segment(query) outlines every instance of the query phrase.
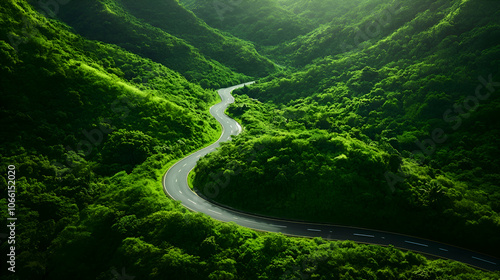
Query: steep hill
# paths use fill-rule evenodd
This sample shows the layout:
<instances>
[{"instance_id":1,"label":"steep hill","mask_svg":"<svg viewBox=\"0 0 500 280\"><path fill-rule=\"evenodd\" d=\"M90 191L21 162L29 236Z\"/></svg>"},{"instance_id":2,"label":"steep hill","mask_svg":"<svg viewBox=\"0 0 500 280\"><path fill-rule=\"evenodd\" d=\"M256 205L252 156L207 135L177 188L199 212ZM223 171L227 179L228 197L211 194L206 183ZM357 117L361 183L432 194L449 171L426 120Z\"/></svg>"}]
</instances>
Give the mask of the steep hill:
<instances>
[{"instance_id":1,"label":"steep hill","mask_svg":"<svg viewBox=\"0 0 500 280\"><path fill-rule=\"evenodd\" d=\"M77 266L78 258L66 258L69 269L56 265L59 258L72 253L67 247L57 254L51 254L56 239L60 241L80 223L82 215L102 206L94 203L102 196L109 195L116 185L105 178L118 172L125 175L133 171L150 180L156 180L155 169L138 168L145 160L150 162L144 166L155 166L159 170L167 162L185 152L201 146L215 138L219 128L208 113L209 106L217 101L215 92L189 82L179 74L161 65L112 45L87 40L73 33L61 22L45 18L24 1L5 0L0 8L0 110L1 144L2 166L5 171L8 164L15 165L17 173L15 183L17 187L16 217L23 221L16 226L17 274L7 279L40 279L49 276L53 279L60 279L60 275L79 273ZM94 231L84 244L94 252L94 264L87 263L82 278L95 278L100 273L108 269L109 256L106 250L116 251L116 242ZM129 190L152 196L164 197L161 189L144 182ZM7 217L6 196L2 196L1 216ZM7 177L2 176L2 193L7 194ZM165 199L161 203L167 208L171 203ZM2 241L2 252L10 245ZM72 242L77 242L78 237L72 236ZM115 200L112 204L125 202ZM2 278L8 273L3 270Z\"/></svg>"},{"instance_id":2,"label":"steep hill","mask_svg":"<svg viewBox=\"0 0 500 280\"><path fill-rule=\"evenodd\" d=\"M59 7L56 16L74 28L79 33L88 38L118 45L130 51L151 59L179 72L192 81L198 82L207 87L217 88L221 86L226 86L250 79L244 75L261 77L273 71L274 66L269 60L259 55L250 44L230 36L226 36L208 26L188 11L184 9L175 1L163 1L154 10L162 15L167 11L175 11L175 17L161 17L161 19L173 19L178 22L167 22L163 25L151 15L145 19L140 18L142 10L159 3L149 3L144 1L136 8L132 2L109 0L94 1L90 0L83 1L72 1ZM43 6L36 4L39 10L44 11ZM180 26L186 26L181 32L177 32ZM165 26L177 26L172 29Z\"/></svg>"},{"instance_id":3,"label":"steep hill","mask_svg":"<svg viewBox=\"0 0 500 280\"><path fill-rule=\"evenodd\" d=\"M495 232L500 230L499 178L500 163L498 111L500 107L498 92L500 53L500 7L498 2L480 0L462 1L401 1L398 15L384 32L348 51L338 51L338 44L318 45L320 35L295 39L298 46L304 46L303 54L295 53L296 58L304 59L309 53L320 58L294 73L275 75L239 91L258 101L244 97L229 111L247 127L259 127L265 131L248 129L249 135L221 149L219 154L212 155L200 164L194 184L201 188L212 179L205 177L206 170L225 170L225 162L242 162L242 171L216 199L231 206L261 213L305 220L317 220L398 231L446 241L496 255L500 240ZM244 160L246 156L236 145L250 140L269 147L270 153L262 153L250 163ZM370 20L373 10L366 7L358 16ZM335 39L338 34L324 29L323 34ZM352 32L353 37L343 36L338 38L355 40L356 35Z\"/></svg>"},{"instance_id":4,"label":"steep hill","mask_svg":"<svg viewBox=\"0 0 500 280\"><path fill-rule=\"evenodd\" d=\"M205 57L189 44L128 15L129 23L121 19L122 15L113 15L119 2L103 1L83 2L69 1L36 2L34 8L25 0L3 0L0 9L0 140L1 166L7 176L0 176L0 217L5 221L13 215L17 218L15 244L10 244L0 230L1 251L15 260L15 273L6 270L12 263L2 264L1 278L9 280L28 279L275 279L313 278L320 279L434 279L440 277L455 279L498 279L500 274L480 271L457 262L442 260L430 260L418 254L389 247L362 245L351 242L330 242L318 238L312 240L258 232L190 212L164 195L160 181L165 170L180 158L219 137L219 127L209 115L208 108L217 101L216 93L186 79L185 75L195 81L207 74L207 84L213 85L246 78ZM110 34L101 26L86 32L87 24L69 26L55 17L48 17L36 11L47 11L42 3L50 3L53 15L63 17L65 7L72 11L75 22L88 20L76 14L76 7L99 23L109 22ZM179 52L189 65L202 67L192 69L191 76L172 62L176 56L157 57L166 41L170 44L166 49ZM88 39L115 35L119 43L114 44ZM15 210L8 211L7 203L13 199L15 189ZM149 55L142 47L152 47L158 53ZM344 148L362 156L367 150L353 151L352 147ZM216 79L217 70L224 74L220 80ZM88 14L89 9L100 13L94 15ZM256 107L249 115L259 112ZM78 3L90 4L79 7Z\"/></svg>"},{"instance_id":5,"label":"steep hill","mask_svg":"<svg viewBox=\"0 0 500 280\"><path fill-rule=\"evenodd\" d=\"M182 3L211 26L228 32L240 38L252 41L261 46L269 46L276 45L312 31L315 27L313 23L309 20L298 16L279 5L278 1L268 0L230 1L190 0L181 0Z\"/></svg>"},{"instance_id":6,"label":"steep hill","mask_svg":"<svg viewBox=\"0 0 500 280\"><path fill-rule=\"evenodd\" d=\"M352 7L345 7L346 4L340 4L341 0L331 0L326 2L331 5L331 8L325 8L324 11L334 11L332 18L309 33L284 44L274 50L273 55L281 58L296 66L303 66L310 63L315 59L327 56L333 56L356 50L362 49L394 33L404 25L414 24L414 19L426 12L428 17L432 13L433 20L426 17L424 25L416 27L423 28L431 26L443 16L444 5L449 7L453 3L449 1L445 3L432 1L415 1L411 2L396 0L387 1L377 0L360 1Z\"/></svg>"},{"instance_id":7,"label":"steep hill","mask_svg":"<svg viewBox=\"0 0 500 280\"><path fill-rule=\"evenodd\" d=\"M132 14L140 18L144 21L167 32L185 40L197 48L205 55L244 74L255 77L263 77L268 75L274 71L275 67L273 62L259 54L251 43L236 38L228 34L224 34L220 31L210 27L191 12L188 11L175 0L166 1L160 0L148 0L139 2L130 0L122 0L124 4Z\"/></svg>"},{"instance_id":8,"label":"steep hill","mask_svg":"<svg viewBox=\"0 0 500 280\"><path fill-rule=\"evenodd\" d=\"M342 1L340 0L318 0L314 1L304 0L278 0L278 2L281 6L299 16L307 19L316 24L322 24L327 23L348 13L349 11L356 10L361 11L357 8L362 6L362 2L369 2L365 0Z\"/></svg>"}]
</instances>

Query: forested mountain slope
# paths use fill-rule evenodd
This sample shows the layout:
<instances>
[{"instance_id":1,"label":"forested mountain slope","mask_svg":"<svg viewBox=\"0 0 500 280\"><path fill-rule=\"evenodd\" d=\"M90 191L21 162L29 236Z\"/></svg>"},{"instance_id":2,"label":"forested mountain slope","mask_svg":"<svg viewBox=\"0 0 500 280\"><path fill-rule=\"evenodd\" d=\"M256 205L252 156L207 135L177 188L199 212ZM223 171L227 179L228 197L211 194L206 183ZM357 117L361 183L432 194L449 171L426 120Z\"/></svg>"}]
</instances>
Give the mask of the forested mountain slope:
<instances>
[{"instance_id":1,"label":"forested mountain slope","mask_svg":"<svg viewBox=\"0 0 500 280\"><path fill-rule=\"evenodd\" d=\"M327 22L306 35L295 38L292 42L287 42L275 49L274 54L285 58L291 65L303 66L310 63L315 59L327 56L333 56L366 48L384 39L391 41L393 35L407 32L406 36L413 37L417 33L435 25L459 5L461 1L409 1L393 0L389 1L377 0L360 1L351 9L343 8L339 4L340 0L330 0L331 8L326 10L336 10L336 15ZM413 28L408 30L408 25Z\"/></svg>"},{"instance_id":2,"label":"forested mountain slope","mask_svg":"<svg viewBox=\"0 0 500 280\"><path fill-rule=\"evenodd\" d=\"M189 82L179 74L161 65L112 45L87 40L70 32L66 25L38 14L24 1L9 1L1 4L0 58L1 62L0 74L1 134L1 150L3 170L9 164L15 165L17 172L17 218L22 221L17 225L18 273L13 279L46 279L48 274L53 279L61 279L60 274L76 279L84 279L108 269L109 254L116 250L117 240L108 239L96 231L79 224L94 210L103 215L97 220L91 218L93 224L112 222L104 217L104 212L115 211L100 205L96 200L103 196L110 196L115 187L116 194L125 190L125 184L114 184L106 177L122 171L122 177L134 170L144 178L156 179L155 169L161 169L163 164L185 152L205 144L217 136L218 126L208 113L208 107L217 101L215 92ZM164 198L161 188L144 181L129 190L144 194L143 199L156 195ZM57 249L56 242L80 242L84 242L76 248L88 248L87 253L63 246ZM76 253L88 259L89 252L93 252L92 263L78 264L79 258L64 257ZM2 199L2 217L7 217L6 194ZM148 158L151 169L136 170ZM6 177L2 176L2 193L7 194ZM128 203L122 198L107 203ZM87 271L77 277L67 275L80 272ZM173 204L165 198L162 203L166 206ZM99 226L109 229L112 224L103 224ZM2 242L2 249L8 248L9 244ZM102 236L104 243L98 241ZM2 271L3 278L7 271Z\"/></svg>"},{"instance_id":3,"label":"forested mountain slope","mask_svg":"<svg viewBox=\"0 0 500 280\"><path fill-rule=\"evenodd\" d=\"M116 19L126 14L105 17L110 21L108 27L117 24L123 28L112 29L124 40L113 44L91 40L74 32L85 32L53 18L40 14L46 7L37 2L32 6L25 0L3 0L0 9L0 151L4 173L9 165L15 165L16 244L8 244L4 230L0 230L1 250L4 257L15 246L15 273L7 272L5 262L0 275L3 279L209 279L498 279L500 274L480 271L460 263L444 260L430 260L418 254L389 247L362 245L351 242L333 242L317 239L294 238L254 231L229 223L218 222L204 215L192 213L163 194L160 180L166 169L186 154L218 138L219 127L207 111L217 100L216 93L186 79L203 82L199 78L207 75L207 84L212 86L245 78L210 60L184 41L168 36L140 20L126 16L131 21ZM235 115L248 114L241 117L247 127L269 125L253 120L282 109L270 103L264 106L257 101L246 98L245 103L231 109ZM63 8L80 9L84 15L88 10L106 8L106 13L117 11L110 1L85 2L89 6L79 7L77 1L53 1L51 8L56 16L66 17ZM363 156L374 151L380 154L375 165L387 160L387 152L365 147L361 140L353 138L351 147L338 145L347 152ZM170 42L169 50L187 50L180 54L192 68L193 73L176 65L175 56L156 58L165 42ZM7 210L8 177L0 175L0 215L5 222L10 215ZM113 34L98 28L84 36L105 39ZM156 41L157 54L142 52ZM269 121L273 126L283 122L281 115ZM94 18L98 24L103 21L97 13ZM297 138L306 139L310 136L297 133ZM216 73L225 73L220 80L216 80ZM248 145L261 140L249 138ZM297 120L292 125L303 126ZM319 136L319 144L326 141ZM141 46L138 37L146 43ZM363 145L359 152L355 146Z\"/></svg>"},{"instance_id":4,"label":"forested mountain slope","mask_svg":"<svg viewBox=\"0 0 500 280\"><path fill-rule=\"evenodd\" d=\"M286 0L274 1L268 0L234 1L183 0L182 3L210 25L229 32L235 36L253 41L274 58L292 66L303 66L309 63L314 59L328 55L333 55L351 50L367 40L378 39L389 34L400 27L406 20L427 7L429 3L412 3L408 9L401 9L401 1L363 0L346 1L340 0L320 0L316 1Z\"/></svg>"},{"instance_id":5,"label":"forested mountain slope","mask_svg":"<svg viewBox=\"0 0 500 280\"><path fill-rule=\"evenodd\" d=\"M272 62L258 54L251 44L227 35L223 35L218 31L209 27L188 11L184 9L174 0L157 2L151 1L141 1L139 6L136 2L109 0L94 1L90 0L72 1L58 8L57 16L70 25L79 33L88 38L118 45L130 51L151 59L179 72L192 81L201 83L205 87L217 88L221 86L227 86L248 79L245 75L261 77L273 71L274 67ZM154 17L154 12L145 18L140 18L145 10L153 11L162 17ZM39 10L44 11L43 6L34 4ZM156 9L150 9L151 5L156 5ZM174 13L165 15L165 11Z\"/></svg>"},{"instance_id":6,"label":"forested mountain slope","mask_svg":"<svg viewBox=\"0 0 500 280\"><path fill-rule=\"evenodd\" d=\"M346 52L338 51L338 44L319 44L326 38L345 38L338 43L356 40L356 32L340 35L329 29L322 30L324 38L314 32L295 41L305 50L295 55L302 60L308 53L321 57L295 73L272 76L238 92L259 101L243 97L229 111L247 127L247 135L223 147L219 153L208 156L196 169L195 186L201 188L212 179L206 176L206 170L224 170L227 162L241 162L242 170L215 199L225 204L257 213L307 220L315 220L392 230L439 240L498 255L496 248L500 246L500 185L500 149L498 113L500 102L497 92L500 78L500 2L484 0L456 1L425 1L401 1L398 15L379 36ZM245 162L246 154L237 146L242 144L269 147L269 151L260 153L252 162ZM368 22L379 10L367 9L360 16ZM252 132L254 127L259 127L268 133Z\"/></svg>"},{"instance_id":7,"label":"forested mountain slope","mask_svg":"<svg viewBox=\"0 0 500 280\"><path fill-rule=\"evenodd\" d=\"M11 12L16 13L10 17L3 17L2 30L2 95L4 112L3 123L17 134L21 143L30 146L37 142L41 145L32 147L53 153L53 156L62 156L66 152L59 148L77 144L83 130L91 130L95 128L103 131L125 129L132 131L140 130L155 138L159 145L172 144L182 138L198 146L207 140L199 137L206 133L213 133L217 127L206 111L208 106L216 101L216 94L188 81L178 73L158 64L115 46L85 39L71 32L64 24L44 17L32 11L24 1L19 1L29 12L24 13L13 1L5 5L4 13ZM1 148L11 149L10 154L22 150L23 145L12 144ZM10 144L8 135L2 133L3 143ZM198 130L197 125L204 132L195 134ZM92 156L98 155L97 150Z\"/></svg>"},{"instance_id":8,"label":"forested mountain slope","mask_svg":"<svg viewBox=\"0 0 500 280\"><path fill-rule=\"evenodd\" d=\"M313 1L305 0L278 0L278 3L284 8L296 14L301 17L306 18L316 24L324 24L344 15L353 10L362 11L363 9L363 4L370 0L354 0L350 1L334 0L317 0Z\"/></svg>"},{"instance_id":9,"label":"forested mountain slope","mask_svg":"<svg viewBox=\"0 0 500 280\"><path fill-rule=\"evenodd\" d=\"M238 37L255 42L256 44L265 46L274 45L290 40L296 37L307 33L314 29L314 25L310 20L300 17L280 6L277 1L269 0L228 1L194 0L181 0L180 2L192 11L211 26L228 32Z\"/></svg>"},{"instance_id":10,"label":"forested mountain slope","mask_svg":"<svg viewBox=\"0 0 500 280\"><path fill-rule=\"evenodd\" d=\"M132 14L140 18L144 21L167 32L185 40L197 48L205 55L220 62L221 63L249 76L262 77L266 76L274 71L275 67L273 62L259 54L251 43L236 38L228 34L223 34L218 30L210 27L191 12L187 11L177 0L171 0L167 1L159 0L146 0L141 2L130 0L122 0L124 4Z\"/></svg>"}]
</instances>

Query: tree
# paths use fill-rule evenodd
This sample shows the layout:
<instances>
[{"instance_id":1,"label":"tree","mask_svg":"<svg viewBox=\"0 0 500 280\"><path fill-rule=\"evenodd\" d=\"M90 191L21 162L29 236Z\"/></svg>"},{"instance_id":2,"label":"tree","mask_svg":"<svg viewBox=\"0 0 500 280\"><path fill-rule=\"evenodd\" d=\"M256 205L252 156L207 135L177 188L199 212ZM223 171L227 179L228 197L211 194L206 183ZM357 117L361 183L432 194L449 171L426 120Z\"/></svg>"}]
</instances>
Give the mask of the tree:
<instances>
[{"instance_id":1,"label":"tree","mask_svg":"<svg viewBox=\"0 0 500 280\"><path fill-rule=\"evenodd\" d=\"M103 162L109 164L118 164L128 166L133 166L137 164L142 163L145 159L153 154L154 147L157 143L157 140L146 134L140 131L130 131L121 129L111 133L108 140L105 142L102 153Z\"/></svg>"}]
</instances>

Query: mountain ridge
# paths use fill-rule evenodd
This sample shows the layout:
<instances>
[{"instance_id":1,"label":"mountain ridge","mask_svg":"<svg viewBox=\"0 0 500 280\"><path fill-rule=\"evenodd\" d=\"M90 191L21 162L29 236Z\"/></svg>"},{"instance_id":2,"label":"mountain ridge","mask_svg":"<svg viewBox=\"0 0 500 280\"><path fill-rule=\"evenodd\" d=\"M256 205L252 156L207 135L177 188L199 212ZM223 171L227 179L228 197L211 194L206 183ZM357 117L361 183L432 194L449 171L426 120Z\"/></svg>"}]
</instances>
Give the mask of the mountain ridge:
<instances>
[{"instance_id":1,"label":"mountain ridge","mask_svg":"<svg viewBox=\"0 0 500 280\"><path fill-rule=\"evenodd\" d=\"M416 195L391 206L405 205L420 213L455 202L463 218L448 219L442 224L467 221L464 236L476 231L486 241L496 244L496 236L487 233L497 225L492 208L497 210L494 181L495 149L485 144L492 143L495 123L481 127L496 111L494 95L468 118L463 117L463 128L473 127L476 135L448 140L461 152L448 159L449 153L433 152L440 162L451 162L442 172L432 163L421 166L409 159L399 160L415 139L426 140L426 128L436 125L426 115L454 103L442 93L428 95L429 100L407 99L413 104L409 120L419 119L424 127L398 134L401 107L409 94L395 90L403 86L418 93L418 83L445 89L471 69L466 67L453 76L439 75L428 62L412 65L411 69L389 64L385 69L363 65L366 54L350 57L357 64L351 69L331 57L315 61L306 67L284 65L275 70L272 61L280 61L281 57L270 55L272 47L235 39L223 32L211 29L222 44L227 38L232 55L241 51L251 56L240 72L233 65L244 61L245 57L224 57L225 62L217 60L195 42L199 33L187 34L192 38L180 38L166 31L183 22L174 19L160 28L160 18L147 20L147 10L136 9L134 17L119 0L49 1L3 0L0 9L0 115L2 168L15 172L15 181L10 176L0 176L2 194L0 213L1 218L16 216L15 244L9 244L0 231L1 250L10 254L10 261L2 269L15 265L16 273L2 272L2 279L109 279L118 278L165 279L392 279L498 279L500 272L484 272L454 261L428 259L419 254L388 247L293 237L254 231L229 223L221 223L201 214L192 213L164 194L161 184L163 173L178 160L218 138L221 130L207 110L219 100L212 88L255 78L265 76L257 85L243 89L236 97L237 103L227 111L243 124L245 132L210 157L202 158L200 168L218 165L228 151L235 151L231 158L238 162L251 150L234 148L251 148L260 143L267 145L267 150L260 150L249 164L249 171L285 186L294 186L288 181L291 177L299 183L309 171L329 182L331 173L340 174L338 183L372 178L369 170L357 176L333 170L337 165L351 171L362 166L380 171L387 167L396 173L400 165L410 176L405 183L416 185L416 189L395 188L397 198L416 190ZM497 52L492 43L474 40L496 35L485 24L482 33L466 35L467 48L485 56L479 59L467 52L460 61L470 59L487 67L496 65ZM314 163L302 162L306 173L291 174L292 160L310 157ZM463 174L477 185L474 190L456 173L453 178L445 177L454 168L469 171ZM464 88L473 92L479 83L470 78L452 88ZM404 78L433 72L428 81ZM16 196L14 213L7 210L14 191ZM360 194L367 202L378 203L369 192ZM354 185L344 193L361 191L369 182L360 187ZM475 141L475 158L466 147ZM482 70L474 72L489 80L489 75ZM454 45L461 40L451 38L446 44ZM482 169L469 169L479 161ZM232 174L225 164L222 174ZM312 25L321 24L326 19L317 19ZM490 170L489 177L476 176ZM376 192L387 204L391 200ZM174 0L166 3L180 9ZM281 17L275 24L287 24ZM380 105L385 109L370 113ZM262 204L269 199L260 195ZM210 30L201 22L199 28ZM325 14L340 13L334 9ZM267 16L263 22L273 23ZM301 21L295 18L292 27Z\"/></svg>"}]
</instances>

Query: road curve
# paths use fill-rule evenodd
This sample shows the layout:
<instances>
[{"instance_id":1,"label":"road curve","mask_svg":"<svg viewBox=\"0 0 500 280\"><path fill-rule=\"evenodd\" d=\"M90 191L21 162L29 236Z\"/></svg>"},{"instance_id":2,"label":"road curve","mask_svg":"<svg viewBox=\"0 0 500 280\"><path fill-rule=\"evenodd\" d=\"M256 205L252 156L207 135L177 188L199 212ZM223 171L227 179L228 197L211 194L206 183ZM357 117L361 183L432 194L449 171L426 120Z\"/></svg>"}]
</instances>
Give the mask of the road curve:
<instances>
[{"instance_id":1,"label":"road curve","mask_svg":"<svg viewBox=\"0 0 500 280\"><path fill-rule=\"evenodd\" d=\"M236 211L210 202L199 196L190 189L187 182L188 174L195 166L199 158L215 150L221 142L230 140L232 135L238 135L242 130L241 126L234 120L228 117L224 112L228 105L235 101L231 94L232 90L251 83L247 83L218 90L222 101L210 108L210 112L222 126L222 135L216 142L184 158L172 166L165 174L163 178L163 186L165 193L173 199L181 202L183 206L193 211L204 213L215 219L225 222L231 221L242 226L260 231L279 232L288 235L306 237L319 237L332 240L351 240L356 242L383 245L392 245L399 248L459 261L485 270L494 271L500 270L500 260L492 257L464 249L432 241L404 235L367 229L321 224L309 223L269 218Z\"/></svg>"}]
</instances>

